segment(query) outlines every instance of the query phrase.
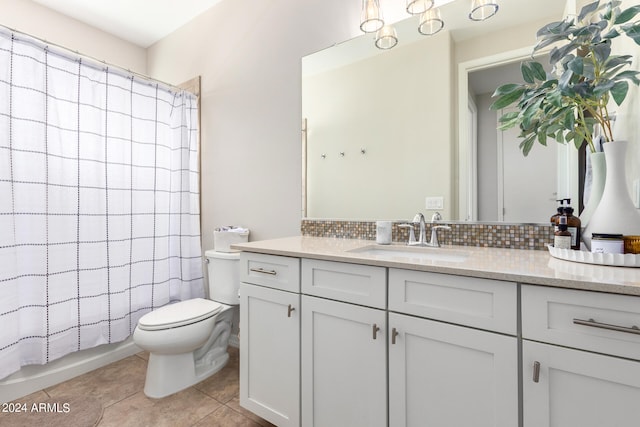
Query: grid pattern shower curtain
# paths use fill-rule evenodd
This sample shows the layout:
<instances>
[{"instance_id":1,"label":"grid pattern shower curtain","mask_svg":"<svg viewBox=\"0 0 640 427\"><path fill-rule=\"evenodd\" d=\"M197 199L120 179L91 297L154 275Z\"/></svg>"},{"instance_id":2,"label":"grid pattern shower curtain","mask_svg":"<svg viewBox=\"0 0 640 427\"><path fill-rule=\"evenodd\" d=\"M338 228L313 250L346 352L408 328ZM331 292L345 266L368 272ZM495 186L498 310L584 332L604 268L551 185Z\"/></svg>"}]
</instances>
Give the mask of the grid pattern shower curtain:
<instances>
[{"instance_id":1,"label":"grid pattern shower curtain","mask_svg":"<svg viewBox=\"0 0 640 427\"><path fill-rule=\"evenodd\" d=\"M0 29L0 379L30 364L43 364L72 352L126 339L133 331L140 316L161 305L204 295L200 241L197 146L197 99L191 94L174 90L80 58L61 49L51 48L32 38Z\"/></svg>"}]
</instances>

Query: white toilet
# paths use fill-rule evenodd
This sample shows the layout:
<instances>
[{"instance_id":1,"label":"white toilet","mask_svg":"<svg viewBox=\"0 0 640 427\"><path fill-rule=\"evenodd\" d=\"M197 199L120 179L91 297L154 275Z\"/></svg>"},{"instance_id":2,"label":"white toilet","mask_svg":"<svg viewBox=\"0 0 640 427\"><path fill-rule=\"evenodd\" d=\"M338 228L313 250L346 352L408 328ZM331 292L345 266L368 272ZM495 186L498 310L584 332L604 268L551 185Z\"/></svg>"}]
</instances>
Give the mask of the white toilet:
<instances>
[{"instance_id":1,"label":"white toilet","mask_svg":"<svg viewBox=\"0 0 640 427\"><path fill-rule=\"evenodd\" d=\"M240 257L240 253L226 253L209 250L204 253L208 263L209 287L209 300L197 298L164 306L141 317L132 337L136 345L150 353L144 390L146 395L152 398L161 398L177 392L205 379L223 368L229 359L227 349L233 316L233 307L239 304L238 292L239 288L238 262Z\"/></svg>"}]
</instances>

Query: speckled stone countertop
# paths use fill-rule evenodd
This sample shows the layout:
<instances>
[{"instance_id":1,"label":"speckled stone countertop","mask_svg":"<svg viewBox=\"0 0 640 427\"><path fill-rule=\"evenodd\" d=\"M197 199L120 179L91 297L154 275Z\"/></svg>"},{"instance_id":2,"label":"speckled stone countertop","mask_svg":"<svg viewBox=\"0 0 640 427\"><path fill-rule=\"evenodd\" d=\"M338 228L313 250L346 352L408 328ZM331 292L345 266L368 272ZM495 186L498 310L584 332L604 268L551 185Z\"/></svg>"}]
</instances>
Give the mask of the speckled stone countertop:
<instances>
[{"instance_id":1,"label":"speckled stone countertop","mask_svg":"<svg viewBox=\"0 0 640 427\"><path fill-rule=\"evenodd\" d=\"M375 245L375 241L365 240L297 236L293 237L251 242L233 245L233 248L250 252L380 266L452 274L566 288L640 296L640 268L614 267L579 263L552 258L547 251L534 250L487 248L459 246L444 246L440 248L420 248L421 251L435 250L443 254L461 255L466 258L461 262L415 257L405 254L394 256L373 255L351 251ZM389 245L397 249L406 248L406 245Z\"/></svg>"}]
</instances>

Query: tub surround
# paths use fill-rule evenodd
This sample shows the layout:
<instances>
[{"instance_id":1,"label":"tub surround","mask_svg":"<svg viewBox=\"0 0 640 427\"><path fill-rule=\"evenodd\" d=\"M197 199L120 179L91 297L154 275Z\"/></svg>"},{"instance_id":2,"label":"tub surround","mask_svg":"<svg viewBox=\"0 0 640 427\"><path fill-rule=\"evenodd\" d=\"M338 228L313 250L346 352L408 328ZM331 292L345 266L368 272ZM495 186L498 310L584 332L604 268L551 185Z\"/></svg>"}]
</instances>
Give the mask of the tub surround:
<instances>
[{"instance_id":1,"label":"tub surround","mask_svg":"<svg viewBox=\"0 0 640 427\"><path fill-rule=\"evenodd\" d=\"M544 224L476 223L440 221L437 225L447 225L451 227L450 231L439 233L439 239L441 243L452 245L520 249L546 250L547 244L553 243L554 233L552 227ZM376 221L303 219L301 223L301 235L306 236L375 240L376 234ZM408 220L394 220L392 226L392 242L406 242L408 238L408 230L397 226L409 222ZM427 223L427 230L428 234L432 224Z\"/></svg>"},{"instance_id":2,"label":"tub surround","mask_svg":"<svg viewBox=\"0 0 640 427\"><path fill-rule=\"evenodd\" d=\"M360 264L457 275L574 289L640 296L640 269L602 266L576 263L552 258L547 251L535 250L513 250L513 249L444 245L435 251L463 253L468 257L462 262L455 262L430 259L409 258L400 256L392 259L350 251L376 244L372 240L334 238L305 236L296 236L234 245L233 248L249 252ZM391 246L405 246L398 243Z\"/></svg>"}]
</instances>

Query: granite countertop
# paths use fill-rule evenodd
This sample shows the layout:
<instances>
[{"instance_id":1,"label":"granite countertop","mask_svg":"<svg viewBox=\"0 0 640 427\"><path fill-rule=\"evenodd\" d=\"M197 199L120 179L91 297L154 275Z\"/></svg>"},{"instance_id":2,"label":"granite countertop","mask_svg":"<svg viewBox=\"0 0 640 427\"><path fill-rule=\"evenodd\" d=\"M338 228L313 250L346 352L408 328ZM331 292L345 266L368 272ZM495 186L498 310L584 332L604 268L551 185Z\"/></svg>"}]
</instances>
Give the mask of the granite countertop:
<instances>
[{"instance_id":1,"label":"granite countertop","mask_svg":"<svg viewBox=\"0 0 640 427\"><path fill-rule=\"evenodd\" d=\"M375 241L301 236L292 237L252 242L232 245L232 248L249 252L371 265L460 275L566 288L640 296L640 268L601 266L561 260L551 257L547 251L535 250L488 248L445 245L441 248L420 248L424 251L432 250L445 254L462 255L466 258L461 262L413 257L407 255L391 256L372 255L367 253L348 252L375 245ZM396 244L390 245L392 249L404 249L407 245Z\"/></svg>"}]
</instances>

